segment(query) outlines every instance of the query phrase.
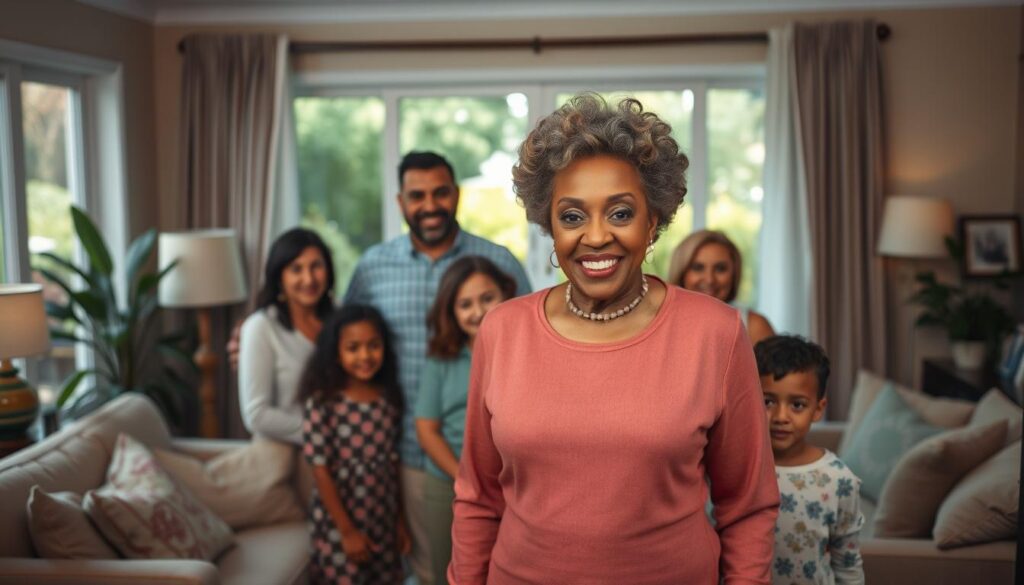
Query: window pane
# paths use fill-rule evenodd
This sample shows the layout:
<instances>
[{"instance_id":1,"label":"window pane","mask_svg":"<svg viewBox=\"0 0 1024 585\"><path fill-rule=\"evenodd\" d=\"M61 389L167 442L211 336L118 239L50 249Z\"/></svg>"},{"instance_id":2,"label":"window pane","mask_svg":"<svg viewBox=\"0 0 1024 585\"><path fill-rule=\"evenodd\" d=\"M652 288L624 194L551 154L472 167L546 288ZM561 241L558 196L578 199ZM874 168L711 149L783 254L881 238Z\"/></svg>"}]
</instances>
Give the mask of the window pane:
<instances>
[{"instance_id":1,"label":"window pane","mask_svg":"<svg viewBox=\"0 0 1024 585\"><path fill-rule=\"evenodd\" d=\"M399 102L400 152L405 153L412 150L433 150L446 157L454 168L461 191L458 213L458 222L470 232L507 247L521 262L525 262L528 248L527 225L524 209L517 204L512 188L511 168L517 159L518 147L526 135L528 118L528 102L525 94L513 93L504 96L484 97L404 97Z\"/></svg>"},{"instance_id":2,"label":"window pane","mask_svg":"<svg viewBox=\"0 0 1024 585\"><path fill-rule=\"evenodd\" d=\"M21 84L23 122L28 231L28 246L34 266L44 265L70 283L74 276L68 271L52 263L36 259L35 254L49 252L73 261L77 246L70 214L70 207L74 201L69 174L69 157L73 151L70 142L69 115L72 92L68 88L44 84L26 82ZM57 385L75 369L75 344L64 340L53 339L51 353L47 359L39 359L39 385ZM67 302L67 295L60 287L48 282L37 272L33 270L33 279L44 285L44 299L62 304ZM62 324L70 332L74 330L73 323L69 321Z\"/></svg>"},{"instance_id":3,"label":"window pane","mask_svg":"<svg viewBox=\"0 0 1024 585\"><path fill-rule=\"evenodd\" d=\"M654 112L672 127L672 134L681 148L691 159L691 164L695 157L691 154L694 94L692 90L676 91L623 91L601 92L602 97L613 105L625 97L633 97L640 101L646 111ZM693 228L693 210L684 200L673 221L659 239L655 247L652 263L646 270L666 279L673 249ZM559 93L556 99L561 106L572 97L572 93ZM688 200L692 193L687 195Z\"/></svg>"},{"instance_id":4,"label":"window pane","mask_svg":"<svg viewBox=\"0 0 1024 585\"><path fill-rule=\"evenodd\" d=\"M294 101L301 204L303 225L318 232L332 251L336 275L335 291L340 295L345 291L358 258L370 246L382 240L382 214L381 140L385 116L383 100L375 97L298 98Z\"/></svg>"},{"instance_id":5,"label":"window pane","mask_svg":"<svg viewBox=\"0 0 1024 585\"><path fill-rule=\"evenodd\" d=\"M708 93L708 181L710 194L707 211L707 226L724 231L738 245L743 257L743 273L738 298L739 303L748 306L755 306L757 301L755 285L758 272L757 241L761 224L762 176L765 151L764 138L764 110L765 104L763 91L747 89L710 89Z\"/></svg>"}]
</instances>

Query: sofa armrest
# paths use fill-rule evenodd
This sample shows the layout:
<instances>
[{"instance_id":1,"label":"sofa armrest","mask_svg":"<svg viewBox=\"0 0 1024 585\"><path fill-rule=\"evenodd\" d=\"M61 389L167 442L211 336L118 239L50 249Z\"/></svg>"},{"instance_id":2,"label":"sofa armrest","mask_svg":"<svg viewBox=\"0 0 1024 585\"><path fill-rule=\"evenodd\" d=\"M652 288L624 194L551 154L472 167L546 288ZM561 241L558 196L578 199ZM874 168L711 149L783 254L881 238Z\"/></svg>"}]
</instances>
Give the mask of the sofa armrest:
<instances>
[{"instance_id":1,"label":"sofa armrest","mask_svg":"<svg viewBox=\"0 0 1024 585\"><path fill-rule=\"evenodd\" d=\"M204 461L211 459L227 451L248 445L251 441L243 439L211 439L189 438L174 438L171 443L173 448L177 451Z\"/></svg>"},{"instance_id":2,"label":"sofa armrest","mask_svg":"<svg viewBox=\"0 0 1024 585\"><path fill-rule=\"evenodd\" d=\"M27 583L38 585L57 585L68 584L85 585L130 584L153 585L217 585L220 581L217 568L209 562L193 560L92 560L5 558L0 560L0 585L21 585Z\"/></svg>"},{"instance_id":3,"label":"sofa armrest","mask_svg":"<svg viewBox=\"0 0 1024 585\"><path fill-rule=\"evenodd\" d=\"M970 546L947 550L940 550L931 539L868 538L861 541L860 548L863 559L866 583L873 585L902 585L908 583L1012 583L1017 544L1011 540Z\"/></svg>"},{"instance_id":4,"label":"sofa armrest","mask_svg":"<svg viewBox=\"0 0 1024 585\"><path fill-rule=\"evenodd\" d=\"M830 450L834 453L838 453L838 449L847 425L845 421L821 421L823 422L814 423L808 433L807 440L812 445Z\"/></svg>"}]
</instances>

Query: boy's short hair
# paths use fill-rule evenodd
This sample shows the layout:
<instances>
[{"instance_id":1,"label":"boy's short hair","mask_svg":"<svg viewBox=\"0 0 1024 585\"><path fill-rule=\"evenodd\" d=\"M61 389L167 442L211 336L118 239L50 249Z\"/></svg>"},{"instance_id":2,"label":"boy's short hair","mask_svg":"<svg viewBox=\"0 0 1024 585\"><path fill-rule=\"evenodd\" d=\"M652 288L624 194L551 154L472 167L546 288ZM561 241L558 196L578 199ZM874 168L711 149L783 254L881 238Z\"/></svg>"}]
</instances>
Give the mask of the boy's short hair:
<instances>
[{"instance_id":1,"label":"boy's short hair","mask_svg":"<svg viewBox=\"0 0 1024 585\"><path fill-rule=\"evenodd\" d=\"M814 371L818 381L818 400L825 397L830 370L830 362L822 347L799 336L791 335L776 335L765 339L756 344L754 350L759 376L771 375L773 380L778 380L792 373Z\"/></svg>"}]
</instances>

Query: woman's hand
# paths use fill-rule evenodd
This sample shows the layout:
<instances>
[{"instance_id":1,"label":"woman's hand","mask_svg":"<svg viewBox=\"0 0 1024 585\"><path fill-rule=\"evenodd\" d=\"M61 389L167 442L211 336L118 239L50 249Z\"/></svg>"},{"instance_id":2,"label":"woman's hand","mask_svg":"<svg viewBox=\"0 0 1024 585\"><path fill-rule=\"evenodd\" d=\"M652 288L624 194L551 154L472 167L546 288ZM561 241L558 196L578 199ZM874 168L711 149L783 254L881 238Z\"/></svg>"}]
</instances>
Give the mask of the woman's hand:
<instances>
[{"instance_id":1,"label":"woman's hand","mask_svg":"<svg viewBox=\"0 0 1024 585\"><path fill-rule=\"evenodd\" d=\"M451 447L444 438L441 429L441 421L437 419L415 418L415 426L419 443L429 458L442 470L452 478L457 477L459 462Z\"/></svg>"},{"instance_id":2,"label":"woman's hand","mask_svg":"<svg viewBox=\"0 0 1024 585\"><path fill-rule=\"evenodd\" d=\"M401 555L408 555L411 551L412 545L410 536L404 519L400 519L397 526L397 542L398 550Z\"/></svg>"},{"instance_id":3,"label":"woman's hand","mask_svg":"<svg viewBox=\"0 0 1024 585\"><path fill-rule=\"evenodd\" d=\"M238 368L240 351L240 334L243 321L238 321L232 329L230 337L225 349L228 356L231 369L232 372L237 372Z\"/></svg>"},{"instance_id":4,"label":"woman's hand","mask_svg":"<svg viewBox=\"0 0 1024 585\"><path fill-rule=\"evenodd\" d=\"M368 561L371 553L380 551L379 546L375 544L363 533L357 530L350 531L352 532L342 534L342 540L341 544L346 556L354 562L358 564L364 563Z\"/></svg>"}]
</instances>

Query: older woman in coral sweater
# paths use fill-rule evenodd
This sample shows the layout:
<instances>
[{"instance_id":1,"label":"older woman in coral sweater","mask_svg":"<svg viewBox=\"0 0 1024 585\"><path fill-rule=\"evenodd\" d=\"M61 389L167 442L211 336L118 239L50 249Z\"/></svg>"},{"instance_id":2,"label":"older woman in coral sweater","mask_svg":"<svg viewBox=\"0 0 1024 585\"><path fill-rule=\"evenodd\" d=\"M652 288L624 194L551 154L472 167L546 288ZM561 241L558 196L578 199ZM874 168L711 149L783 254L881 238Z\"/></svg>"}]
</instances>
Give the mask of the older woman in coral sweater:
<instances>
[{"instance_id":1,"label":"older woman in coral sweater","mask_svg":"<svg viewBox=\"0 0 1024 585\"><path fill-rule=\"evenodd\" d=\"M514 173L515 187L529 218L554 237L554 256L568 282L503 304L490 313L478 333L472 363L464 447L455 489L453 551L448 580L457 585L480 584L567 583L653 585L668 584L769 583L778 497L759 381L750 343L736 311L710 297L678 288L643 273L643 260L684 199L687 161L670 135L671 128L633 99L609 108L599 96L583 94L540 122L523 143ZM703 511L709 492L715 504L715 528Z\"/></svg>"}]
</instances>

